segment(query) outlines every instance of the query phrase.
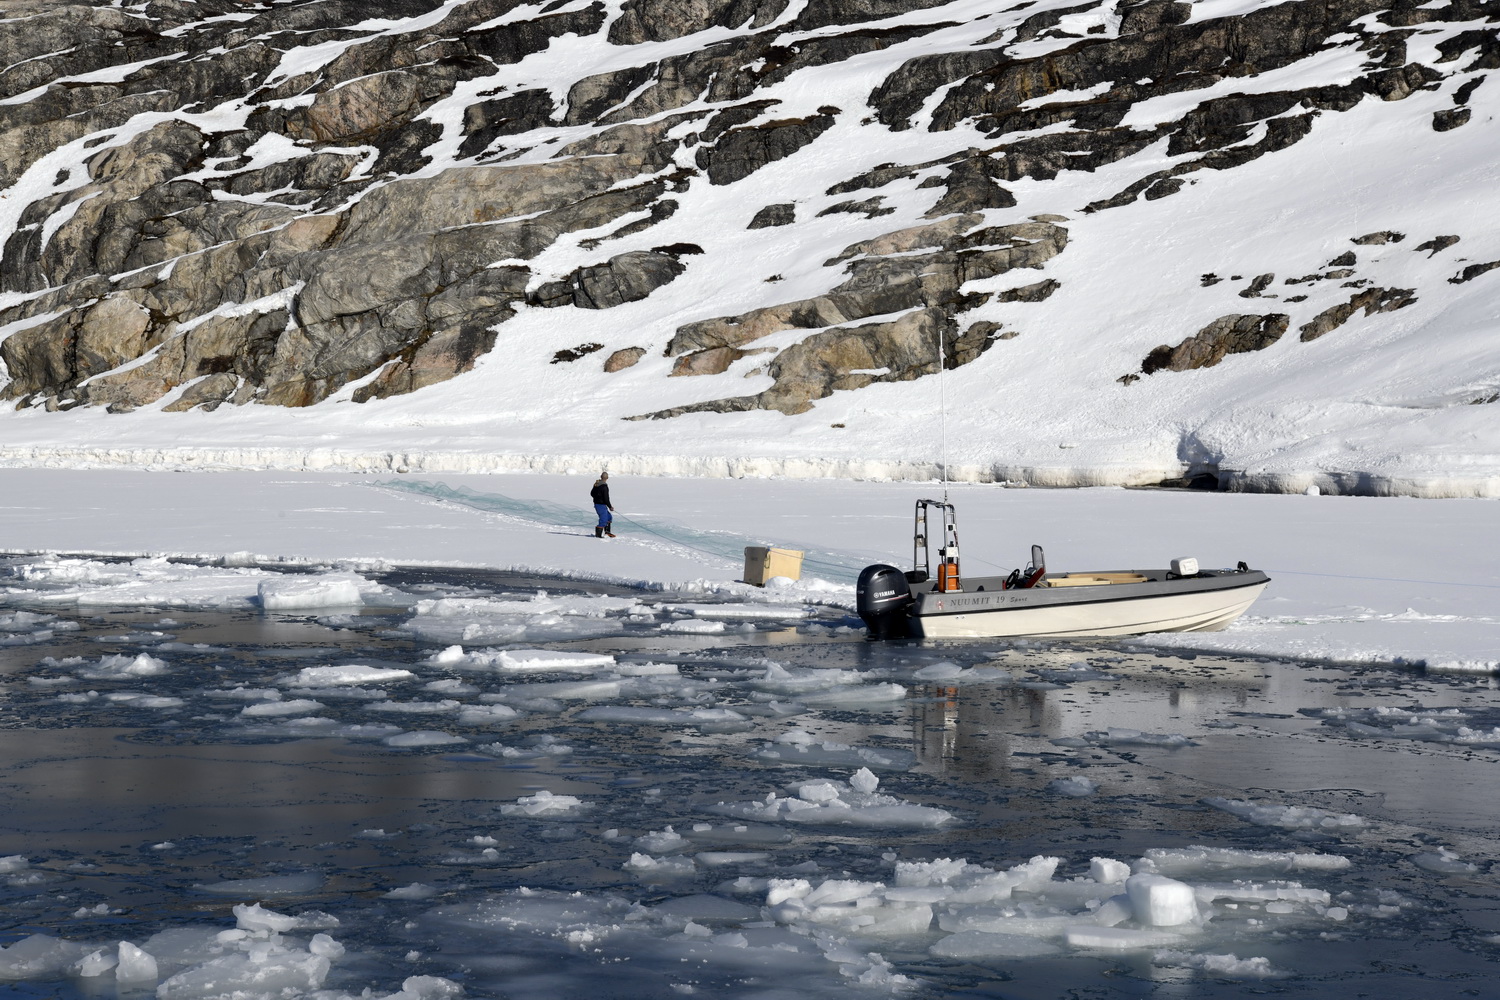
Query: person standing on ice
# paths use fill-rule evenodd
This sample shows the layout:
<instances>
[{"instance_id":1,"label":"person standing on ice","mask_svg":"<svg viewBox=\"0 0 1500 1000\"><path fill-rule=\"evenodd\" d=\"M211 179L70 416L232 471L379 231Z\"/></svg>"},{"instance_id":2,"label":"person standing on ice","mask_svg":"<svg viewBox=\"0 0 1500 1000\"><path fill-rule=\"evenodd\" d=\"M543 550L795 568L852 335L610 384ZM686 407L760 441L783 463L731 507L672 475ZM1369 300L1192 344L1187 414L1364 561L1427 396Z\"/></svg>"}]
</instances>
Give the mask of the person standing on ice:
<instances>
[{"instance_id":1,"label":"person standing on ice","mask_svg":"<svg viewBox=\"0 0 1500 1000\"><path fill-rule=\"evenodd\" d=\"M595 536L599 538L607 536L613 538L617 536L611 531L613 507L611 503L608 482L608 472L601 472L600 478L594 482L591 492L593 503L598 516L598 524L595 528Z\"/></svg>"}]
</instances>

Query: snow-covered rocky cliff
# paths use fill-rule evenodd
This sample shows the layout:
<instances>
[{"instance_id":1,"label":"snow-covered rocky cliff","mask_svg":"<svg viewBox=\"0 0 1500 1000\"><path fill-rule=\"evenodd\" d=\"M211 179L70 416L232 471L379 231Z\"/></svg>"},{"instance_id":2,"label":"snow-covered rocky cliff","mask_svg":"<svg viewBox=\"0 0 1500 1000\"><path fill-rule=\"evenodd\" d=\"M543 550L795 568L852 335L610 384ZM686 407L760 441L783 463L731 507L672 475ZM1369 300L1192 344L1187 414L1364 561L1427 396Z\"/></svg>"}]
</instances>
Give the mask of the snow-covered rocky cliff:
<instances>
[{"instance_id":1,"label":"snow-covered rocky cliff","mask_svg":"<svg viewBox=\"0 0 1500 1000\"><path fill-rule=\"evenodd\" d=\"M1495 160L1500 1L1046 0L360 0L174 0L133 4L0 1L0 463L453 469L593 468L662 473L931 476L1068 484L1216 480L1221 488L1500 496L1500 169Z\"/></svg>"}]
</instances>

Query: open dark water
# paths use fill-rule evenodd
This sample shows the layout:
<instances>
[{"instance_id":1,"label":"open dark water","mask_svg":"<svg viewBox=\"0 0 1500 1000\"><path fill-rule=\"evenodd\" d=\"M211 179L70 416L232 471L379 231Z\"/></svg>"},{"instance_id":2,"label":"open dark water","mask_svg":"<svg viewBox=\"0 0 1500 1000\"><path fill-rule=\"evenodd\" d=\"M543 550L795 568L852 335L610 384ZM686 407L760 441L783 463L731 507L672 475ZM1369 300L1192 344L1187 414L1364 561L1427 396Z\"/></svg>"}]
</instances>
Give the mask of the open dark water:
<instances>
[{"instance_id":1,"label":"open dark water","mask_svg":"<svg viewBox=\"0 0 1500 1000\"><path fill-rule=\"evenodd\" d=\"M1143 646L980 642L875 645L850 634L842 614L700 634L662 631L663 606L692 598L494 575L395 572L381 581L417 595L496 599L594 594L638 602L573 637L519 646L611 654L615 662L556 671L431 661L449 642L404 630L408 609L305 615L139 608L112 610L29 606L78 628L0 648L0 944L31 950L0 953L0 992L35 997L440 997L455 982L471 997L839 996L1134 997L1500 997L1500 696L1493 678L1157 653ZM1198 889L1198 920L1163 944L1109 950L1073 943L1064 932L1122 889L1090 881L1091 858L1141 861ZM317 914L262 940L260 952L234 937L235 906L259 901L280 915ZM82 976L84 952L119 958L124 939L156 958L156 978L118 983L113 970ZM305 668L341 665L408 670L409 676L356 685L298 684ZM1051 877L996 894L976 867L1002 873L1037 856L1059 858ZM830 794L850 809L806 823L786 803L826 805ZM936 869L895 866L965 858L972 868L944 882ZM769 905L778 884L824 905ZM1346 859L1295 871L1290 855ZM33 620L8 635L33 638L47 621ZM861 764L880 782L861 794Z\"/></svg>"}]
</instances>

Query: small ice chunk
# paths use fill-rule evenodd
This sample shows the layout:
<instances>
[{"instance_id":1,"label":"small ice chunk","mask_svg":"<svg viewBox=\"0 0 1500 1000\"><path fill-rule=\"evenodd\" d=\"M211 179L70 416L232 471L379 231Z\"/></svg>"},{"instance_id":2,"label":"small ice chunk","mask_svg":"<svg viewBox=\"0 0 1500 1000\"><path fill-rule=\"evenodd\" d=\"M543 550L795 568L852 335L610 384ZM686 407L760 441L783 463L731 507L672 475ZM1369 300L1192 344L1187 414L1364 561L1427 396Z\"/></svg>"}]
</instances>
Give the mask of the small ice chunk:
<instances>
[{"instance_id":1,"label":"small ice chunk","mask_svg":"<svg viewBox=\"0 0 1500 1000\"><path fill-rule=\"evenodd\" d=\"M642 874L677 876L694 874L697 869L693 859L679 855L658 858L642 853L636 852L621 866L627 870Z\"/></svg>"},{"instance_id":2,"label":"small ice chunk","mask_svg":"<svg viewBox=\"0 0 1500 1000\"><path fill-rule=\"evenodd\" d=\"M279 933L294 929L299 926L298 918L263 908L260 903L235 905L232 909L238 929L250 931L267 931Z\"/></svg>"},{"instance_id":3,"label":"small ice chunk","mask_svg":"<svg viewBox=\"0 0 1500 1000\"><path fill-rule=\"evenodd\" d=\"M769 860L772 856L766 852L699 852L693 856L699 863L709 867L754 863Z\"/></svg>"},{"instance_id":4,"label":"small ice chunk","mask_svg":"<svg viewBox=\"0 0 1500 1000\"><path fill-rule=\"evenodd\" d=\"M380 1000L454 1000L464 995L464 988L458 983L442 977L430 976L412 976L403 981L402 990L398 993L386 996Z\"/></svg>"},{"instance_id":5,"label":"small ice chunk","mask_svg":"<svg viewBox=\"0 0 1500 1000\"><path fill-rule=\"evenodd\" d=\"M385 737L381 742L387 746L404 748L440 746L468 743L467 738L439 731L422 731L418 730Z\"/></svg>"},{"instance_id":6,"label":"small ice chunk","mask_svg":"<svg viewBox=\"0 0 1500 1000\"><path fill-rule=\"evenodd\" d=\"M0 947L0 981L45 978L53 978L65 968L81 960L85 950L83 946L42 934L32 934L6 947Z\"/></svg>"},{"instance_id":7,"label":"small ice chunk","mask_svg":"<svg viewBox=\"0 0 1500 1000\"><path fill-rule=\"evenodd\" d=\"M1137 922L1152 926L1172 926L1190 923L1198 916L1195 894L1191 886L1173 879L1153 874L1132 875L1126 882L1126 888Z\"/></svg>"},{"instance_id":8,"label":"small ice chunk","mask_svg":"<svg viewBox=\"0 0 1500 1000\"><path fill-rule=\"evenodd\" d=\"M327 687L350 686L406 679L413 676L412 671L399 668L381 668L355 664L303 668L293 677L285 681L291 687Z\"/></svg>"},{"instance_id":9,"label":"small ice chunk","mask_svg":"<svg viewBox=\"0 0 1500 1000\"><path fill-rule=\"evenodd\" d=\"M587 807L587 803L574 796L568 795L557 795L547 790L540 790L531 796L520 796L515 804L500 805L500 812L505 815L514 815L535 816L567 813Z\"/></svg>"},{"instance_id":10,"label":"small ice chunk","mask_svg":"<svg viewBox=\"0 0 1500 1000\"><path fill-rule=\"evenodd\" d=\"M457 722L462 725L483 726L498 722L504 722L513 720L519 717L520 713L510 706L498 704L480 706L472 705L465 705L458 711Z\"/></svg>"},{"instance_id":11,"label":"small ice chunk","mask_svg":"<svg viewBox=\"0 0 1500 1000\"><path fill-rule=\"evenodd\" d=\"M1272 826L1287 829L1310 829L1334 832L1361 829L1366 825L1365 819L1353 814L1338 814L1314 807L1292 806L1259 803L1243 800L1218 797L1209 797L1201 800L1206 804L1237 816L1259 826Z\"/></svg>"},{"instance_id":12,"label":"small ice chunk","mask_svg":"<svg viewBox=\"0 0 1500 1000\"><path fill-rule=\"evenodd\" d=\"M98 949L82 958L76 966L76 974L82 978L91 978L99 976L115 967L118 961L117 953L112 953L105 949Z\"/></svg>"},{"instance_id":13,"label":"small ice chunk","mask_svg":"<svg viewBox=\"0 0 1500 1000\"><path fill-rule=\"evenodd\" d=\"M115 972L116 981L137 983L154 982L159 978L158 966L155 957L128 941L121 941L118 946L117 961Z\"/></svg>"},{"instance_id":14,"label":"small ice chunk","mask_svg":"<svg viewBox=\"0 0 1500 1000\"><path fill-rule=\"evenodd\" d=\"M808 802L821 803L828 803L840 798L840 790L832 781L822 780L806 783L798 786L797 791L798 798Z\"/></svg>"},{"instance_id":15,"label":"small ice chunk","mask_svg":"<svg viewBox=\"0 0 1500 1000\"><path fill-rule=\"evenodd\" d=\"M1183 936L1169 931L1081 925L1069 926L1065 936L1066 941L1071 947L1115 951L1126 951L1161 947L1180 942Z\"/></svg>"},{"instance_id":16,"label":"small ice chunk","mask_svg":"<svg viewBox=\"0 0 1500 1000\"><path fill-rule=\"evenodd\" d=\"M849 784L858 792L869 794L874 793L881 780L866 767L861 767L849 780Z\"/></svg>"},{"instance_id":17,"label":"small ice chunk","mask_svg":"<svg viewBox=\"0 0 1500 1000\"><path fill-rule=\"evenodd\" d=\"M697 634L705 634L723 632L726 628L726 623L721 620L713 620L692 618L688 619L670 621L661 623L658 627L660 631L667 632Z\"/></svg>"},{"instance_id":18,"label":"small ice chunk","mask_svg":"<svg viewBox=\"0 0 1500 1000\"><path fill-rule=\"evenodd\" d=\"M687 614L700 619L745 620L767 620L800 619L808 617L814 613L813 608L797 605L780 605L749 603L724 603L720 604L670 604L660 606L659 611Z\"/></svg>"},{"instance_id":19,"label":"small ice chunk","mask_svg":"<svg viewBox=\"0 0 1500 1000\"><path fill-rule=\"evenodd\" d=\"M341 957L346 951L345 947L326 933L316 933L309 941L308 950L314 955L331 960Z\"/></svg>"},{"instance_id":20,"label":"small ice chunk","mask_svg":"<svg viewBox=\"0 0 1500 1000\"><path fill-rule=\"evenodd\" d=\"M269 717L310 714L325 707L322 703L309 699L293 699L269 701L248 705L241 710L240 715L244 717Z\"/></svg>"},{"instance_id":21,"label":"small ice chunk","mask_svg":"<svg viewBox=\"0 0 1500 1000\"><path fill-rule=\"evenodd\" d=\"M501 669L514 671L589 670L613 666L616 660L613 655L575 651L563 651L539 649L519 649L501 651L493 657L493 665Z\"/></svg>"},{"instance_id":22,"label":"small ice chunk","mask_svg":"<svg viewBox=\"0 0 1500 1000\"><path fill-rule=\"evenodd\" d=\"M1153 965L1178 967L1199 970L1215 976L1234 978L1263 978L1277 975L1266 957L1239 958L1233 954L1197 954L1180 951L1165 950L1156 952L1152 959ZM1316 487L1309 487L1312 492L1316 496Z\"/></svg>"},{"instance_id":23,"label":"small ice chunk","mask_svg":"<svg viewBox=\"0 0 1500 1000\"><path fill-rule=\"evenodd\" d=\"M1424 852L1414 855L1410 860L1418 867L1431 872L1441 874L1467 874L1477 872L1477 865L1463 861L1460 856L1447 847L1439 847L1436 852Z\"/></svg>"},{"instance_id":24,"label":"small ice chunk","mask_svg":"<svg viewBox=\"0 0 1500 1000\"><path fill-rule=\"evenodd\" d=\"M124 680L145 677L159 676L169 672L166 662L147 653L141 653L132 658L126 655L111 655L102 657L96 665L78 668L77 673L79 677L92 680Z\"/></svg>"},{"instance_id":25,"label":"small ice chunk","mask_svg":"<svg viewBox=\"0 0 1500 1000\"><path fill-rule=\"evenodd\" d=\"M415 882L408 885L392 889L384 894L384 898L408 900L423 900L431 898L439 894L439 889L419 882Z\"/></svg>"},{"instance_id":26,"label":"small ice chunk","mask_svg":"<svg viewBox=\"0 0 1500 1000\"><path fill-rule=\"evenodd\" d=\"M1113 884L1125 881L1131 874L1131 868L1128 863L1113 859L1101 857L1093 857L1090 864L1090 877L1093 881L1103 884Z\"/></svg>"},{"instance_id":27,"label":"small ice chunk","mask_svg":"<svg viewBox=\"0 0 1500 1000\"><path fill-rule=\"evenodd\" d=\"M680 849L689 842L680 834L676 833L671 825L667 825L663 831L652 831L635 839L634 844L642 850L658 854Z\"/></svg>"},{"instance_id":28,"label":"small ice chunk","mask_svg":"<svg viewBox=\"0 0 1500 1000\"><path fill-rule=\"evenodd\" d=\"M1286 872L1302 870L1329 871L1343 870L1350 866L1349 859L1340 855L1249 850L1192 845L1184 848L1150 848L1143 855L1143 870L1176 877L1200 876L1207 873L1225 870L1263 870Z\"/></svg>"},{"instance_id":29,"label":"small ice chunk","mask_svg":"<svg viewBox=\"0 0 1500 1000\"><path fill-rule=\"evenodd\" d=\"M1067 777L1055 779L1048 784L1047 789L1052 793L1070 797L1084 797L1094 794L1097 790L1098 786L1096 782L1086 777L1080 776Z\"/></svg>"},{"instance_id":30,"label":"small ice chunk","mask_svg":"<svg viewBox=\"0 0 1500 1000\"><path fill-rule=\"evenodd\" d=\"M1128 895L1120 894L1106 899L1091 915L1093 923L1103 927L1113 927L1131 918L1134 913Z\"/></svg>"}]
</instances>

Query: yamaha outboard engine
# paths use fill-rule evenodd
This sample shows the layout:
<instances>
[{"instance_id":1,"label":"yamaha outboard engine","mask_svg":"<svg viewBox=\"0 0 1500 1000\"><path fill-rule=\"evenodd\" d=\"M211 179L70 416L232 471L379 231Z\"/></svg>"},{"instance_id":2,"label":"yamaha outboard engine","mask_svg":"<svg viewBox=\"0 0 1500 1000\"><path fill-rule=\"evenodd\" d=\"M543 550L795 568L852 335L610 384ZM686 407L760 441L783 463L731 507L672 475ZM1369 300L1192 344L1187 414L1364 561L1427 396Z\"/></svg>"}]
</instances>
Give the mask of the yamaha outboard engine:
<instances>
[{"instance_id":1,"label":"yamaha outboard engine","mask_svg":"<svg viewBox=\"0 0 1500 1000\"><path fill-rule=\"evenodd\" d=\"M875 564L865 568L858 579L856 591L858 613L867 625L872 638L881 639L906 638L909 634L909 610L914 602L905 574L900 570L887 564Z\"/></svg>"}]
</instances>

